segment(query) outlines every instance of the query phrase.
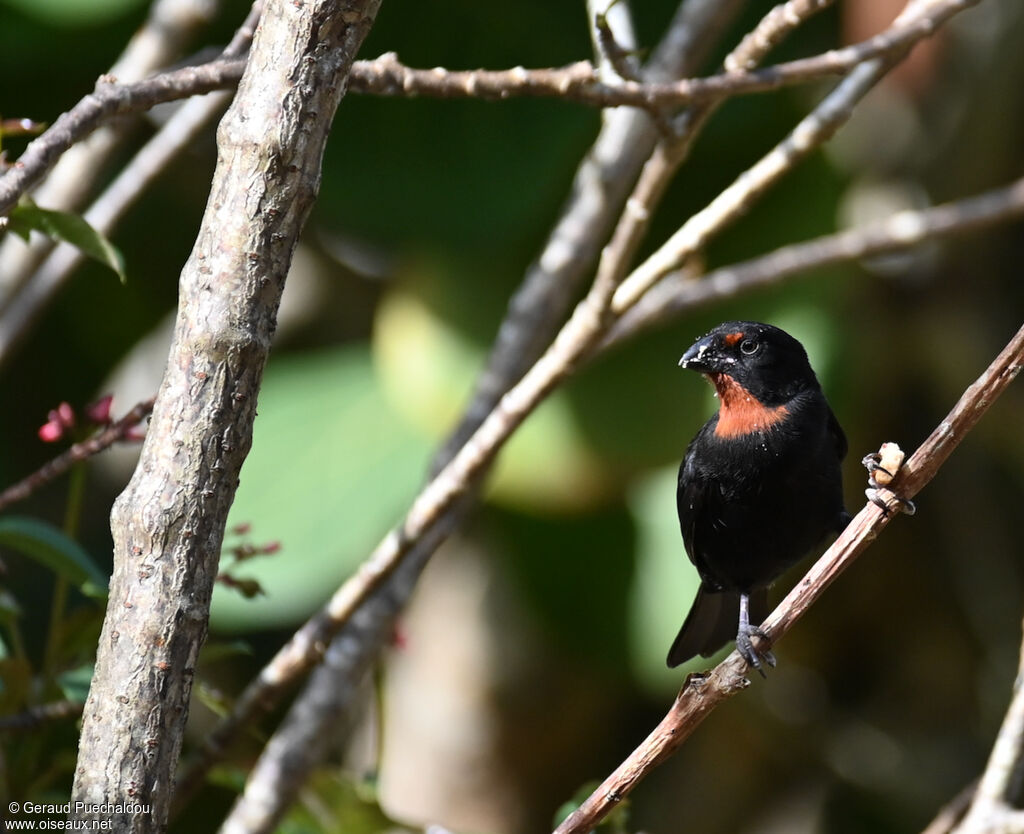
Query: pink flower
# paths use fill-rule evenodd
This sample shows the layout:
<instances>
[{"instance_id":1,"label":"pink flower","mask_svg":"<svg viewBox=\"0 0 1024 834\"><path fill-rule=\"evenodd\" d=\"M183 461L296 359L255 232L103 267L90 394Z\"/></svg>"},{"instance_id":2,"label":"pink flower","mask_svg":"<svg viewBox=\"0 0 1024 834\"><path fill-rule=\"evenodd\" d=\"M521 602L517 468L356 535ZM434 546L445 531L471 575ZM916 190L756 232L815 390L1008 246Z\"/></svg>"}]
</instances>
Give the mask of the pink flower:
<instances>
[{"instance_id":1,"label":"pink flower","mask_svg":"<svg viewBox=\"0 0 1024 834\"><path fill-rule=\"evenodd\" d=\"M38 431L39 438L44 442L50 443L58 441L63 435L65 429L59 420L55 420L51 419L40 427Z\"/></svg>"},{"instance_id":2,"label":"pink flower","mask_svg":"<svg viewBox=\"0 0 1024 834\"><path fill-rule=\"evenodd\" d=\"M100 425L107 425L110 421L110 414L113 395L108 394L96 401L88 405L84 409L86 417L93 423Z\"/></svg>"},{"instance_id":3,"label":"pink flower","mask_svg":"<svg viewBox=\"0 0 1024 834\"><path fill-rule=\"evenodd\" d=\"M45 442L55 442L63 437L66 430L73 427L75 423L75 415L71 406L66 402L62 402L57 408L49 411L47 421L38 431L38 436Z\"/></svg>"},{"instance_id":4,"label":"pink flower","mask_svg":"<svg viewBox=\"0 0 1024 834\"><path fill-rule=\"evenodd\" d=\"M55 412L52 412L50 414L50 420L54 419L54 413L58 416L65 428L70 428L74 426L75 422L75 414L73 408L66 401L60 403Z\"/></svg>"}]
</instances>

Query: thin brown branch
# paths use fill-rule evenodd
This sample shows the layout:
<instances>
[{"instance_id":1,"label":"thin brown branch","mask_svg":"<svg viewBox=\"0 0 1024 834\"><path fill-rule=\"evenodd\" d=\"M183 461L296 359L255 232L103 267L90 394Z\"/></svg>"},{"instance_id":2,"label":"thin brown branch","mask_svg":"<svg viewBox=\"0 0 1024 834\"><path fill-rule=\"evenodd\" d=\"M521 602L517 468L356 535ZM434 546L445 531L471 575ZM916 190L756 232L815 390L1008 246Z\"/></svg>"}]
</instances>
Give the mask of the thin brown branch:
<instances>
[{"instance_id":1,"label":"thin brown branch","mask_svg":"<svg viewBox=\"0 0 1024 834\"><path fill-rule=\"evenodd\" d=\"M451 71L444 68L415 69L404 66L392 52L372 61L358 64L353 73L353 89L378 95L456 98L505 99L513 96L558 98L598 107L632 106L655 111L666 107L693 104L741 94L765 92L783 87L847 74L855 67L873 59L900 54L931 34L952 15L976 4L981 0L935 0L927 11L862 42L813 57L795 60L752 72L729 72L712 76L665 83L642 83L624 79L612 85L601 84L590 62L578 62L561 68L529 70L519 67L508 70Z\"/></svg>"},{"instance_id":2,"label":"thin brown branch","mask_svg":"<svg viewBox=\"0 0 1024 834\"><path fill-rule=\"evenodd\" d=\"M658 765L672 755L714 708L749 685L745 675L748 667L735 650L708 674L690 674L666 716L637 749L556 829L556 834L580 834L591 830ZM985 371L965 392L946 418L921 445L898 472L890 490L882 492L889 510L898 510L898 497L910 499L933 478L956 446L1024 367L1024 330L1023 326ZM773 644L783 637L844 569L863 552L895 515L868 502L846 529L762 625Z\"/></svg>"},{"instance_id":3,"label":"thin brown branch","mask_svg":"<svg viewBox=\"0 0 1024 834\"><path fill-rule=\"evenodd\" d=\"M93 92L82 99L69 111L61 115L47 131L28 145L21 157L0 178L0 214L6 214L23 194L54 166L64 151L115 117L150 109L157 104L206 93L236 85L245 69L245 59L232 59L183 68L154 76L148 79L130 84L122 84L109 75L98 80Z\"/></svg>"},{"instance_id":4,"label":"thin brown branch","mask_svg":"<svg viewBox=\"0 0 1024 834\"><path fill-rule=\"evenodd\" d=\"M640 300L658 281L696 255L714 236L746 214L753 205L780 179L833 135L851 116L855 106L876 84L896 62L895 57L886 60L878 59L859 66L808 115L793 130L787 137L711 201L706 208L691 216L662 246L635 269L621 284L613 302L613 310L621 315Z\"/></svg>"},{"instance_id":5,"label":"thin brown branch","mask_svg":"<svg viewBox=\"0 0 1024 834\"><path fill-rule=\"evenodd\" d=\"M626 34L629 43L622 42L617 38L609 18L614 14L629 18L627 7L622 3L616 3L605 11L595 11L598 4L605 6L609 5L602 0L587 3L587 10L593 21L593 33L598 58L603 68L608 67L616 79L642 82L640 65L635 53L636 44L632 25L630 20Z\"/></svg>"},{"instance_id":6,"label":"thin brown branch","mask_svg":"<svg viewBox=\"0 0 1024 834\"><path fill-rule=\"evenodd\" d=\"M97 454L129 436L131 430L151 413L154 402L153 398L139 403L124 416L117 421L99 431L91 437L74 445L20 481L0 492L0 510L5 509L12 504L25 499L38 489L66 473L73 465Z\"/></svg>"},{"instance_id":7,"label":"thin brown branch","mask_svg":"<svg viewBox=\"0 0 1024 834\"><path fill-rule=\"evenodd\" d=\"M109 237L123 215L183 150L193 145L195 139L230 103L231 91L217 91L188 101L178 108L135 155L82 215L93 228ZM0 366L10 359L15 347L31 329L46 305L66 282L85 257L81 250L67 244L61 245L43 236L36 236L26 245L21 241L5 241L0 250L0 275L10 282L7 293L0 291ZM105 158L119 146L114 133L99 132L70 150L76 153L64 156L33 196L37 202L49 208L76 210ZM257 1L221 55L220 60L237 58L247 53L263 4ZM66 194L64 178L76 180L74 188ZM82 166L90 169L89 176L81 175Z\"/></svg>"},{"instance_id":8,"label":"thin brown branch","mask_svg":"<svg viewBox=\"0 0 1024 834\"><path fill-rule=\"evenodd\" d=\"M628 269L646 233L653 216L676 172L687 158L696 139L722 100L694 104L666 129L661 129L662 139L645 165L608 244L603 251L598 270L599 275L604 273L616 276L619 281ZM751 41L749 36L724 59L727 70L740 49L744 49L746 69L753 69L767 51L760 40ZM818 9L813 3L786 16L787 27L775 26L775 42L779 42L785 34ZM754 32L766 27L763 20Z\"/></svg>"},{"instance_id":9,"label":"thin brown branch","mask_svg":"<svg viewBox=\"0 0 1024 834\"><path fill-rule=\"evenodd\" d=\"M955 797L942 807L930 824L920 834L949 834L963 817L969 807L978 783L976 779L963 788Z\"/></svg>"},{"instance_id":10,"label":"thin brown branch","mask_svg":"<svg viewBox=\"0 0 1024 834\"><path fill-rule=\"evenodd\" d=\"M0 716L0 732L12 732L33 730L47 723L75 718L81 715L84 705L80 702L69 700L63 700L32 707L20 713L10 715Z\"/></svg>"},{"instance_id":11,"label":"thin brown branch","mask_svg":"<svg viewBox=\"0 0 1024 834\"><path fill-rule=\"evenodd\" d=\"M1012 697L991 751L986 767L970 801L969 807L961 822L952 830L957 834L992 834L1020 828L1024 813L1017 806L1020 773L1024 757L1024 642L1022 642L1017 674L1014 684Z\"/></svg>"},{"instance_id":12,"label":"thin brown branch","mask_svg":"<svg viewBox=\"0 0 1024 834\"><path fill-rule=\"evenodd\" d=\"M789 0L774 7L740 43L725 60L724 65L727 71L734 72L749 71L758 65L768 52L784 40L786 36L810 17L831 5L835 0Z\"/></svg>"},{"instance_id":13,"label":"thin brown branch","mask_svg":"<svg viewBox=\"0 0 1024 834\"><path fill-rule=\"evenodd\" d=\"M1010 185L980 195L920 210L907 210L875 223L780 248L766 255L712 271L699 280L681 273L671 274L654 287L612 327L603 346L610 347L652 326L665 322L685 311L734 296L758 287L771 286L797 274L874 256L907 250L923 242L973 232L1024 216L1024 182L1023 178Z\"/></svg>"},{"instance_id":14,"label":"thin brown branch","mask_svg":"<svg viewBox=\"0 0 1024 834\"><path fill-rule=\"evenodd\" d=\"M107 73L123 83L139 81L166 68L178 59L202 27L209 24L219 12L220 0L154 0L141 27L137 30ZM35 190L34 197L36 203L51 210L78 211L107 169L107 164L135 125L126 120L113 120L66 152L50 174ZM4 307L10 294L28 278L41 260L54 245L53 241L40 235L26 243L14 237L0 242L0 308Z\"/></svg>"},{"instance_id":15,"label":"thin brown branch","mask_svg":"<svg viewBox=\"0 0 1024 834\"><path fill-rule=\"evenodd\" d=\"M900 54L933 32L951 16L976 4L981 0L934 0L927 12L860 43L812 57L781 64L751 73L731 73L667 83L622 81L611 86L602 83L590 62L580 62L559 69L450 71L440 67L427 70L404 67L390 52L372 61L356 62L349 87L354 92L399 96L413 95L446 98L504 99L511 97L550 97L598 107L638 107L654 112L670 107L715 100L734 95L762 92L832 76L842 76L868 61ZM60 117L48 131L31 143L13 167L0 178L0 214L6 214L19 198L53 166L63 151L115 116L146 110L157 104L236 85L245 66L242 60L216 61L163 74L126 86L108 77L101 78L93 92Z\"/></svg>"}]
</instances>

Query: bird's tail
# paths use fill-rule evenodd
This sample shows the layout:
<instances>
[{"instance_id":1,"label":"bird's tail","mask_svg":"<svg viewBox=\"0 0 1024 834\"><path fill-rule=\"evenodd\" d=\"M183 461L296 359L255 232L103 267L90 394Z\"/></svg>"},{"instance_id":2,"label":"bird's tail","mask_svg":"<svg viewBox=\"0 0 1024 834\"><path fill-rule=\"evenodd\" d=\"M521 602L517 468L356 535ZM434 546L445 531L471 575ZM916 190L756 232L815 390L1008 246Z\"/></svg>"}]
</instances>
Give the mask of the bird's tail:
<instances>
[{"instance_id":1,"label":"bird's tail","mask_svg":"<svg viewBox=\"0 0 1024 834\"><path fill-rule=\"evenodd\" d=\"M702 583L689 613L668 653L667 664L672 668L698 655L709 657L735 638L738 628L740 593L735 591L717 591ZM750 623L760 624L768 612L767 589L758 589L750 595Z\"/></svg>"}]
</instances>

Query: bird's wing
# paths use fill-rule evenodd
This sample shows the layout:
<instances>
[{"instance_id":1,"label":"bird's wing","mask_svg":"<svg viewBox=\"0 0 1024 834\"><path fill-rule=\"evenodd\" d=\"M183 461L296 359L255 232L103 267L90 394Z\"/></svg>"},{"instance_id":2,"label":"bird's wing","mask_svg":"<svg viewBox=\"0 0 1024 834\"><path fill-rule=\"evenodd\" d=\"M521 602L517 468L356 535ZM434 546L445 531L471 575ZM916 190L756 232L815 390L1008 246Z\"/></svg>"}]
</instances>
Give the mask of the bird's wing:
<instances>
[{"instance_id":1,"label":"bird's wing","mask_svg":"<svg viewBox=\"0 0 1024 834\"><path fill-rule=\"evenodd\" d=\"M693 460L693 446L692 442L680 466L677 489L677 509L681 532L687 554L691 562L697 565L695 536L697 521L701 514L707 492L706 482L699 474Z\"/></svg>"}]
</instances>

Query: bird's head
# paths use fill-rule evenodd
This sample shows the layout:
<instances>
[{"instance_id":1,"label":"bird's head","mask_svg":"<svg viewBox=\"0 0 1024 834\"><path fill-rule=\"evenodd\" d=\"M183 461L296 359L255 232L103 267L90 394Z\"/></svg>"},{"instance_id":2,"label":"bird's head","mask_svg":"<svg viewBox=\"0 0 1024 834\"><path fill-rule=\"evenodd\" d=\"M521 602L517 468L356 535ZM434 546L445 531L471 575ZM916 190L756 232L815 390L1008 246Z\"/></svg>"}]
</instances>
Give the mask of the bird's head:
<instances>
[{"instance_id":1,"label":"bird's head","mask_svg":"<svg viewBox=\"0 0 1024 834\"><path fill-rule=\"evenodd\" d=\"M766 407L784 404L799 392L820 387L802 345L785 331L771 325L746 321L730 321L719 325L694 343L682 356L679 365L685 369L694 370L707 376L720 394L728 387L738 386Z\"/></svg>"}]
</instances>

